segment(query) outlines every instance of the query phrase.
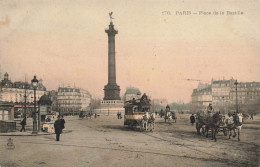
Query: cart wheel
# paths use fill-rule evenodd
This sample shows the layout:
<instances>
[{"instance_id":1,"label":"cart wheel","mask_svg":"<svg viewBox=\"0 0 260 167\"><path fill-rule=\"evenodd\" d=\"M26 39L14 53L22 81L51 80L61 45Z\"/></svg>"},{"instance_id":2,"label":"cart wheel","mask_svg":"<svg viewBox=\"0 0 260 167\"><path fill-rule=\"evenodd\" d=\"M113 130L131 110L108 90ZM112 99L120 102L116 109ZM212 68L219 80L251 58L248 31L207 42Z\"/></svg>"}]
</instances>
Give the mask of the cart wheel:
<instances>
[{"instance_id":1,"label":"cart wheel","mask_svg":"<svg viewBox=\"0 0 260 167\"><path fill-rule=\"evenodd\" d=\"M204 127L202 127L202 135L205 136L205 131L206 131Z\"/></svg>"},{"instance_id":2,"label":"cart wheel","mask_svg":"<svg viewBox=\"0 0 260 167\"><path fill-rule=\"evenodd\" d=\"M223 129L224 136L227 136L227 130L228 129L224 128Z\"/></svg>"}]
</instances>

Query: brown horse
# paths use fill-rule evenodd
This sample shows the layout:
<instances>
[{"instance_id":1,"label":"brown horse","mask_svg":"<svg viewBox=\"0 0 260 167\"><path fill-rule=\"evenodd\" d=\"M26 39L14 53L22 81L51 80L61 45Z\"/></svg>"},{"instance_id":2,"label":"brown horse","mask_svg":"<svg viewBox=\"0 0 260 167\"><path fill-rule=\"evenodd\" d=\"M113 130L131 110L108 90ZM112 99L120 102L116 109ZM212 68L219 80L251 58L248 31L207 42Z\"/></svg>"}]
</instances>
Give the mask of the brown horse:
<instances>
[{"instance_id":1,"label":"brown horse","mask_svg":"<svg viewBox=\"0 0 260 167\"><path fill-rule=\"evenodd\" d=\"M212 139L214 139L216 143L216 137L217 131L222 122L222 115L218 113L215 114L211 117L207 117L206 122L206 137L208 137L208 132L210 128L212 132Z\"/></svg>"}]
</instances>

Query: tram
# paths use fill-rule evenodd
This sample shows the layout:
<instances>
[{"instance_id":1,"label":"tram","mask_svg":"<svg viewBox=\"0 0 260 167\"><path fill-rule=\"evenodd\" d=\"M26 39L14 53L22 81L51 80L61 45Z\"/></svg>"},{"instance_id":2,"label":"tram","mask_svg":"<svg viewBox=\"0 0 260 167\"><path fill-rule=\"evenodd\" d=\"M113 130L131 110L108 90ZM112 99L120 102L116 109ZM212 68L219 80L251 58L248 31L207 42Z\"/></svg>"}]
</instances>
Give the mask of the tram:
<instances>
[{"instance_id":1,"label":"tram","mask_svg":"<svg viewBox=\"0 0 260 167\"><path fill-rule=\"evenodd\" d=\"M142 97L139 99L133 99L125 102L124 109L125 107L124 121L124 125L125 125L132 128L140 126L141 128L143 125L144 121L146 121L150 118L152 113L150 101L145 93L144 93Z\"/></svg>"}]
</instances>

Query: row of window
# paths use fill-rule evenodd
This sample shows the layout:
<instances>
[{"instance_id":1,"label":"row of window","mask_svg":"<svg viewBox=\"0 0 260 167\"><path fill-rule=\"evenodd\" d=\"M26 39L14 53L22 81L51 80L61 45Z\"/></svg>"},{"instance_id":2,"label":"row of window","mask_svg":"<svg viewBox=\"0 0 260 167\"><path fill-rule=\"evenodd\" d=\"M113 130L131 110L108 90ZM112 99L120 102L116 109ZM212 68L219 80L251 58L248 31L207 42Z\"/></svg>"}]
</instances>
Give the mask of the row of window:
<instances>
[{"instance_id":1,"label":"row of window","mask_svg":"<svg viewBox=\"0 0 260 167\"><path fill-rule=\"evenodd\" d=\"M230 91L230 88L212 88L212 92L226 91Z\"/></svg>"},{"instance_id":2,"label":"row of window","mask_svg":"<svg viewBox=\"0 0 260 167\"><path fill-rule=\"evenodd\" d=\"M223 84L214 84L213 82L212 87L229 87L231 85L229 83Z\"/></svg>"},{"instance_id":3,"label":"row of window","mask_svg":"<svg viewBox=\"0 0 260 167\"><path fill-rule=\"evenodd\" d=\"M260 89L260 88L245 88L241 87L243 88L238 87L237 90L238 91L259 91ZM232 91L236 91L236 87L234 87L233 86Z\"/></svg>"},{"instance_id":4,"label":"row of window","mask_svg":"<svg viewBox=\"0 0 260 167\"><path fill-rule=\"evenodd\" d=\"M81 98L77 96L59 96L56 98L60 100L61 99L69 99L78 100L76 99L80 100Z\"/></svg>"},{"instance_id":5,"label":"row of window","mask_svg":"<svg viewBox=\"0 0 260 167\"><path fill-rule=\"evenodd\" d=\"M260 95L260 92L237 92L238 93L236 94L243 95ZM235 95L236 93L236 92L231 92L231 95Z\"/></svg>"},{"instance_id":6,"label":"row of window","mask_svg":"<svg viewBox=\"0 0 260 167\"><path fill-rule=\"evenodd\" d=\"M223 101L223 95L222 97L218 96L213 96L212 99L215 100L221 100L222 99ZM230 99L230 97L228 96L224 96L224 101L226 99Z\"/></svg>"},{"instance_id":7,"label":"row of window","mask_svg":"<svg viewBox=\"0 0 260 167\"><path fill-rule=\"evenodd\" d=\"M73 104L80 103L80 101L60 101L57 103L62 104Z\"/></svg>"},{"instance_id":8,"label":"row of window","mask_svg":"<svg viewBox=\"0 0 260 167\"><path fill-rule=\"evenodd\" d=\"M74 104L60 104L60 107L78 107L82 105L80 103L76 103Z\"/></svg>"},{"instance_id":9,"label":"row of window","mask_svg":"<svg viewBox=\"0 0 260 167\"><path fill-rule=\"evenodd\" d=\"M75 92L80 93L80 90L78 89L65 88L62 88L58 89L58 92Z\"/></svg>"},{"instance_id":10,"label":"row of window","mask_svg":"<svg viewBox=\"0 0 260 167\"><path fill-rule=\"evenodd\" d=\"M110 104L123 103L121 101L101 101L102 104Z\"/></svg>"},{"instance_id":11,"label":"row of window","mask_svg":"<svg viewBox=\"0 0 260 167\"><path fill-rule=\"evenodd\" d=\"M58 92L58 96L63 96L61 95L66 96L80 96L80 93L74 92L70 93L66 93Z\"/></svg>"}]
</instances>

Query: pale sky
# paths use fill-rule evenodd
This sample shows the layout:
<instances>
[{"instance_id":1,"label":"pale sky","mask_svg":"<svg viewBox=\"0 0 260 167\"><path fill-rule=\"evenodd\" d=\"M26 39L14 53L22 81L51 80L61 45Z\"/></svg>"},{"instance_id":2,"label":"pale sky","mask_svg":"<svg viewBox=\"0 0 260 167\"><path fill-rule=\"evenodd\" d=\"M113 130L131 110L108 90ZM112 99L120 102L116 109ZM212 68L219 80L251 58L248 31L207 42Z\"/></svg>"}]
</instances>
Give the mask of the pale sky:
<instances>
[{"instance_id":1,"label":"pale sky","mask_svg":"<svg viewBox=\"0 0 260 167\"><path fill-rule=\"evenodd\" d=\"M142 93L146 93L153 98L167 98L169 102L178 101L190 102L192 90L197 86L198 82L183 80L189 78L206 81L233 77L239 81L260 81L260 1L254 0L243 1L213 0L188 1L184 0L173 1L133 0L124 1L120 0L65 0L59 1L49 0L15 1L0 0L0 63L2 72L8 72L13 81L24 80L25 74L29 81L36 75L43 80L44 85L50 90L57 89L59 85L75 85L87 89L95 97L104 98L103 88L107 83L107 68L108 52L107 35L104 31L110 23L108 12L113 11L114 22L115 28L119 31L116 37L116 61L117 83L121 88L121 96L125 91L126 87L133 86L139 88ZM208 11L212 13L208 16L200 15L176 15L176 11L191 11L195 13L202 11ZM241 11L244 15L227 15L225 11ZM224 15L212 15L213 11L224 11ZM170 11L172 15L165 15L164 11Z\"/></svg>"}]
</instances>

